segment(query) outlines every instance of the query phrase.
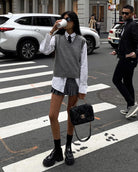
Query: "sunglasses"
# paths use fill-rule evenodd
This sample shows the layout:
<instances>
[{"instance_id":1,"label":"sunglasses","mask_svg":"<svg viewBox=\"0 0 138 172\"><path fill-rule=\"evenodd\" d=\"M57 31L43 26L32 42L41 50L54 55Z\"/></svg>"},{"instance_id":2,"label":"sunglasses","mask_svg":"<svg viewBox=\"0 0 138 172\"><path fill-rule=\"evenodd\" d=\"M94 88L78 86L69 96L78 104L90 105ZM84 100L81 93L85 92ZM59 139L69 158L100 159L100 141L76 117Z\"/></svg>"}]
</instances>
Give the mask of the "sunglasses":
<instances>
[{"instance_id":1,"label":"sunglasses","mask_svg":"<svg viewBox=\"0 0 138 172\"><path fill-rule=\"evenodd\" d=\"M127 12L122 12L122 15L126 14L124 15L129 15L131 13Z\"/></svg>"},{"instance_id":2,"label":"sunglasses","mask_svg":"<svg viewBox=\"0 0 138 172\"><path fill-rule=\"evenodd\" d=\"M68 17L64 19L67 21L68 22L72 21L71 18Z\"/></svg>"}]
</instances>

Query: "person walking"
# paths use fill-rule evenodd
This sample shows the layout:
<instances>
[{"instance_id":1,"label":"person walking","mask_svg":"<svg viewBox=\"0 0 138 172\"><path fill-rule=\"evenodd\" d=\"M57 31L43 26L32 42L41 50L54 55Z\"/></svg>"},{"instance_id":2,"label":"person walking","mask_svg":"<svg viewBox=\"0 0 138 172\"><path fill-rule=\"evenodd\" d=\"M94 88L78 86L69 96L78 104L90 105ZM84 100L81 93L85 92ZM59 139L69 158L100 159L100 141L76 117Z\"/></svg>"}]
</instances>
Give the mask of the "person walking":
<instances>
[{"instance_id":1,"label":"person walking","mask_svg":"<svg viewBox=\"0 0 138 172\"><path fill-rule=\"evenodd\" d=\"M99 18L96 23L96 32L97 30L99 37L100 35L101 23Z\"/></svg>"},{"instance_id":2,"label":"person walking","mask_svg":"<svg viewBox=\"0 0 138 172\"><path fill-rule=\"evenodd\" d=\"M113 76L113 82L124 98L126 100L127 104L127 109L125 110L121 110L120 112L125 115L126 118L128 119L137 115L136 113L138 109L138 105L136 104L135 103L135 96L133 84L133 80L134 70L137 65L138 61L138 25L137 23L133 21L134 8L132 6L128 5L127 5L123 7L122 12L122 17L125 23L124 27L122 31L120 40L118 48L110 54L115 55L117 54L117 56L119 59L118 63L115 69Z\"/></svg>"},{"instance_id":3,"label":"person walking","mask_svg":"<svg viewBox=\"0 0 138 172\"><path fill-rule=\"evenodd\" d=\"M78 17L75 12L71 11L67 11L61 15L61 19L65 19L67 22L67 26L58 30L58 23L62 20L57 20L49 34L46 34L46 48L44 54L49 54L55 50L55 55L54 72L52 82L52 88L51 92L52 92L50 107L49 115L54 143L54 148L52 152L43 160L43 164L45 167L49 167L55 164L56 161L63 161L63 155L61 146L60 129L58 118L60 109L64 96L68 94L68 98L67 113L68 113L67 128L66 142L65 151L65 162L68 166L74 164L74 157L72 152L71 143L72 141L74 128L71 122L69 112L70 114L70 108L76 105L78 99L84 99L87 92L88 65L87 64L87 46L85 38L81 36L79 22ZM40 50L41 52L41 46Z\"/></svg>"},{"instance_id":4,"label":"person walking","mask_svg":"<svg viewBox=\"0 0 138 172\"><path fill-rule=\"evenodd\" d=\"M96 22L94 14L93 14L90 19L89 23L89 27L93 29L96 29Z\"/></svg>"}]
</instances>

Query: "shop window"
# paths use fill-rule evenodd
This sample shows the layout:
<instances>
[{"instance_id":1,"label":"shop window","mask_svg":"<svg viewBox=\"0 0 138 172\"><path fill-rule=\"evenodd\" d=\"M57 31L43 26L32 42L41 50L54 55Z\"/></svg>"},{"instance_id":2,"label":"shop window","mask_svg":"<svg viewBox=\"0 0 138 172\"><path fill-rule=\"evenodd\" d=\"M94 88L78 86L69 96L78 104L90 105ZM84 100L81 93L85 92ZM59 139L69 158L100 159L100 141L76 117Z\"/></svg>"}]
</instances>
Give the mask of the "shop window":
<instances>
[{"instance_id":1,"label":"shop window","mask_svg":"<svg viewBox=\"0 0 138 172\"><path fill-rule=\"evenodd\" d=\"M42 12L42 9L41 0L38 0L38 7L37 12L40 13Z\"/></svg>"},{"instance_id":2,"label":"shop window","mask_svg":"<svg viewBox=\"0 0 138 172\"><path fill-rule=\"evenodd\" d=\"M104 22L104 6L100 6L99 9L99 20L100 22Z\"/></svg>"},{"instance_id":3,"label":"shop window","mask_svg":"<svg viewBox=\"0 0 138 172\"><path fill-rule=\"evenodd\" d=\"M104 22L104 6L100 6L96 5L98 6L93 6L92 9L92 14L94 14L96 20L99 20L100 22Z\"/></svg>"},{"instance_id":4,"label":"shop window","mask_svg":"<svg viewBox=\"0 0 138 172\"><path fill-rule=\"evenodd\" d=\"M3 12L3 8L2 1L0 0L0 14L4 13Z\"/></svg>"},{"instance_id":5,"label":"shop window","mask_svg":"<svg viewBox=\"0 0 138 172\"><path fill-rule=\"evenodd\" d=\"M65 12L65 0L58 0L59 4L59 14L63 14L61 13Z\"/></svg>"},{"instance_id":6,"label":"shop window","mask_svg":"<svg viewBox=\"0 0 138 172\"><path fill-rule=\"evenodd\" d=\"M20 10L22 14L24 11L24 0L21 0L20 3Z\"/></svg>"},{"instance_id":7,"label":"shop window","mask_svg":"<svg viewBox=\"0 0 138 172\"><path fill-rule=\"evenodd\" d=\"M138 1L136 0L135 0L134 5L135 8L133 9L135 10L134 13L134 17L137 18L138 18Z\"/></svg>"},{"instance_id":8,"label":"shop window","mask_svg":"<svg viewBox=\"0 0 138 172\"><path fill-rule=\"evenodd\" d=\"M94 6L92 8L92 13L95 17L96 19L97 17L97 8L98 7Z\"/></svg>"},{"instance_id":9,"label":"shop window","mask_svg":"<svg viewBox=\"0 0 138 172\"><path fill-rule=\"evenodd\" d=\"M78 0L72 0L73 11L77 14L78 14Z\"/></svg>"},{"instance_id":10,"label":"shop window","mask_svg":"<svg viewBox=\"0 0 138 172\"><path fill-rule=\"evenodd\" d=\"M53 0L49 0L48 7L48 13L53 13Z\"/></svg>"},{"instance_id":11,"label":"shop window","mask_svg":"<svg viewBox=\"0 0 138 172\"><path fill-rule=\"evenodd\" d=\"M29 0L29 13L33 13L32 12L33 3L32 0Z\"/></svg>"}]
</instances>

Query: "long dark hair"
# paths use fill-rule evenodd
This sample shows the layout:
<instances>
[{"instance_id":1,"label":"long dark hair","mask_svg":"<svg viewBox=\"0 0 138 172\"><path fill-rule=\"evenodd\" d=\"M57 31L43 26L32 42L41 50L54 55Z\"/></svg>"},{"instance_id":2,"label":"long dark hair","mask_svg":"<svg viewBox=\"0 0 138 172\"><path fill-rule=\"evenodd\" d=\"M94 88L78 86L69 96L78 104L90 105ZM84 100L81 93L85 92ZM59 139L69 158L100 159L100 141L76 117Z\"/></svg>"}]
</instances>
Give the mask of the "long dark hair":
<instances>
[{"instance_id":1,"label":"long dark hair","mask_svg":"<svg viewBox=\"0 0 138 172\"><path fill-rule=\"evenodd\" d=\"M75 12L71 11L67 11L65 12L61 15L61 19L63 19L65 15L68 15L70 18L72 22L73 20L74 25L73 30L76 34L81 35L80 28L79 20L77 14ZM61 29L56 33L59 34L64 34L65 33L65 29Z\"/></svg>"}]
</instances>

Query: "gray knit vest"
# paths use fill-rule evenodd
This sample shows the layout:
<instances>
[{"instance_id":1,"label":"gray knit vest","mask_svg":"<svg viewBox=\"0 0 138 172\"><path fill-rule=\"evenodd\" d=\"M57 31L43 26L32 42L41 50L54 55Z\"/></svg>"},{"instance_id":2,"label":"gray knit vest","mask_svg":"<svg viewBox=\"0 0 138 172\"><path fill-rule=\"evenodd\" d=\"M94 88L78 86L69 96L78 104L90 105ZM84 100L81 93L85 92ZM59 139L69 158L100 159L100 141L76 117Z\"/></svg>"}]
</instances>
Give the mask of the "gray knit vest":
<instances>
[{"instance_id":1,"label":"gray knit vest","mask_svg":"<svg viewBox=\"0 0 138 172\"><path fill-rule=\"evenodd\" d=\"M71 43L66 39L65 35L57 35L59 34L55 35L56 40L55 43L56 48L55 55L54 73L54 76L59 77L74 78L78 78L80 77L80 73L81 57L81 51L86 40L85 39L85 38L77 34L73 42Z\"/></svg>"}]
</instances>

